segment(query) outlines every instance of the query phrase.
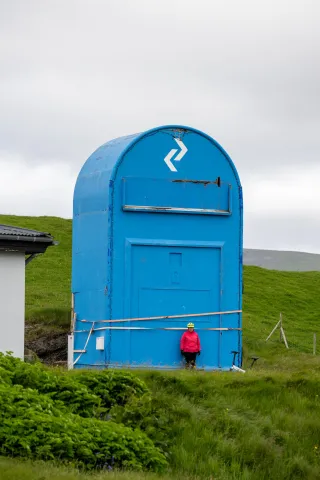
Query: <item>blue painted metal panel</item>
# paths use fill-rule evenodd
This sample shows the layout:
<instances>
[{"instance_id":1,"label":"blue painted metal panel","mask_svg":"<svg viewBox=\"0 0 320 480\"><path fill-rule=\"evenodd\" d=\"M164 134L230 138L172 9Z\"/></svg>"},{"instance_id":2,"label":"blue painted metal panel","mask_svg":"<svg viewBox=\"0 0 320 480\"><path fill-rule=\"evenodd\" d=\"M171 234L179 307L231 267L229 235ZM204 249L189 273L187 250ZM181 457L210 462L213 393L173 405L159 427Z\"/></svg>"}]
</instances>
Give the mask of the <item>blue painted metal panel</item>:
<instances>
[{"instance_id":1,"label":"blue painted metal panel","mask_svg":"<svg viewBox=\"0 0 320 480\"><path fill-rule=\"evenodd\" d=\"M72 291L75 297L75 350L85 350L84 354L75 353L76 367L90 366L151 366L155 368L181 368L179 342L182 330L190 318L162 318L145 321L124 321L133 318L183 315L242 310L242 190L236 169L225 151L212 139L203 133L188 127L169 126L159 128L140 134L113 140L100 147L86 162L78 177L74 196ZM198 362L204 369L229 368L232 363L231 349L241 351L241 312L225 315L209 315L191 318L195 323L202 343L202 354ZM96 350L96 337L104 335L105 350ZM122 320L114 323L105 322L114 319ZM209 330L223 328L239 330ZM241 365L241 353L236 364Z\"/></svg>"},{"instance_id":2,"label":"blue painted metal panel","mask_svg":"<svg viewBox=\"0 0 320 480\"><path fill-rule=\"evenodd\" d=\"M126 299L130 302L127 306L127 312L133 317L171 316L195 313L203 313L219 311L220 307L220 248L202 247L196 244L189 246L166 241L161 244L157 242L153 245L147 242L133 245L132 258L126 276L130 281L128 288L130 292ZM144 322L143 326L155 329L149 332L151 340L141 351L140 331L131 330L130 351L130 358L133 362L137 357L142 364L172 367L181 365L179 342L182 330L159 330L163 328L185 328L186 318L170 319ZM206 316L196 319L192 318L187 321L196 321L198 329L217 325L218 318L212 318ZM200 363L209 363L212 352L211 348L204 348ZM202 274L204 265L212 271L210 276ZM139 322L132 322L132 326L140 326ZM205 343L205 337L201 340ZM154 348L158 344L160 348Z\"/></svg>"}]
</instances>

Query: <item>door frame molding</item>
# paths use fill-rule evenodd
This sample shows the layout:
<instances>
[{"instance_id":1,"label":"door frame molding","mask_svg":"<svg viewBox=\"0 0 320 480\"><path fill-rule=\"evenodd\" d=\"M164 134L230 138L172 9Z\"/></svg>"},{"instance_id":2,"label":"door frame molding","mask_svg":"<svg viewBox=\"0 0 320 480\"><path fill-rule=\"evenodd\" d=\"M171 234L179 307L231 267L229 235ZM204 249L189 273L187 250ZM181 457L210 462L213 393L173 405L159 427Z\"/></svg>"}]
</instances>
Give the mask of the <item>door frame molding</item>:
<instances>
[{"instance_id":1,"label":"door frame molding","mask_svg":"<svg viewBox=\"0 0 320 480\"><path fill-rule=\"evenodd\" d=\"M124 288L124 303L123 305L125 318L131 318L131 300L132 278L132 247L137 246L153 246L166 247L201 248L218 249L220 254L220 285L219 308L221 312L223 297L223 249L225 242L221 241L208 241L186 240L160 239L140 238L125 238L125 252L124 273L125 277ZM221 340L219 337L218 346L218 367L221 368ZM222 327L222 317L220 314L219 319L219 327Z\"/></svg>"}]
</instances>

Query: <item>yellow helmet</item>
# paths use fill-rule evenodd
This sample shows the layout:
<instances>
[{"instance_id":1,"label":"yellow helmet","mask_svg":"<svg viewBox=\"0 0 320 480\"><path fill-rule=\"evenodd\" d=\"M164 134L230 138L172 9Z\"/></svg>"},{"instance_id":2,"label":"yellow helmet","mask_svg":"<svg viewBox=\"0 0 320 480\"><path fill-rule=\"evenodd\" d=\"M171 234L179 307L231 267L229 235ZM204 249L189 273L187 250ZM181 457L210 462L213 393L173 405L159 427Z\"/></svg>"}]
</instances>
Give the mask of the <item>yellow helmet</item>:
<instances>
[{"instance_id":1,"label":"yellow helmet","mask_svg":"<svg viewBox=\"0 0 320 480\"><path fill-rule=\"evenodd\" d=\"M194 323L190 322L189 324L188 322L187 328L194 328Z\"/></svg>"}]
</instances>

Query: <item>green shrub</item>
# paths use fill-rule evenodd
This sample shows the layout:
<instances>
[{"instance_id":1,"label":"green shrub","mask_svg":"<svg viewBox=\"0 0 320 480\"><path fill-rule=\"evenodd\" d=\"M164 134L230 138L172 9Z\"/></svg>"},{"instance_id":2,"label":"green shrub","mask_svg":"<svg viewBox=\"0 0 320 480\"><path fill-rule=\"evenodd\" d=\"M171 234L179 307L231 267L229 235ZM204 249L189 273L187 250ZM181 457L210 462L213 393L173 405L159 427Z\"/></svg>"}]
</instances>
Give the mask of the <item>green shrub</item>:
<instances>
[{"instance_id":1,"label":"green shrub","mask_svg":"<svg viewBox=\"0 0 320 480\"><path fill-rule=\"evenodd\" d=\"M68 407L71 412L76 413L84 417L90 417L101 414L102 410L100 407L101 401L98 396L90 392L86 386L80 383L70 375L64 375L45 367L39 362L32 364L25 363L20 360L9 355L4 355L0 353L0 367L5 371L6 376L0 372L0 378L10 380L13 385L20 385L26 388L30 388L38 390L38 392L48 394L55 400L60 400Z\"/></svg>"},{"instance_id":2,"label":"green shrub","mask_svg":"<svg viewBox=\"0 0 320 480\"><path fill-rule=\"evenodd\" d=\"M49 395L41 395L35 390L2 384L0 388L0 454L48 460L58 459L87 469L100 468L127 468L139 470L145 469L159 471L166 467L166 459L146 435L139 431L111 422L103 422L96 419L86 419L68 412L66 406L60 401L54 401Z\"/></svg>"},{"instance_id":3,"label":"green shrub","mask_svg":"<svg viewBox=\"0 0 320 480\"><path fill-rule=\"evenodd\" d=\"M28 416L31 411L41 413L46 413L58 417L67 413L69 413L67 408L63 402L53 400L49 395L41 395L35 390L23 387L19 385L14 386L6 384L0 384L0 417L1 419L18 417L23 418Z\"/></svg>"},{"instance_id":4,"label":"green shrub","mask_svg":"<svg viewBox=\"0 0 320 480\"><path fill-rule=\"evenodd\" d=\"M132 428L138 428L145 433L167 457L170 453L170 449L174 436L175 421L179 415L171 409L171 405L164 402L162 398L154 398L148 393L139 398L133 397L125 406L115 405L110 411L110 418L118 423L121 423Z\"/></svg>"},{"instance_id":5,"label":"green shrub","mask_svg":"<svg viewBox=\"0 0 320 480\"><path fill-rule=\"evenodd\" d=\"M111 370L93 371L74 372L74 377L79 382L87 387L91 392L100 397L103 406L108 412L112 406L117 405L124 406L133 398L139 398L148 393L148 388L144 382L136 376L129 372L123 372Z\"/></svg>"},{"instance_id":6,"label":"green shrub","mask_svg":"<svg viewBox=\"0 0 320 480\"><path fill-rule=\"evenodd\" d=\"M10 372L9 372L2 367L0 365L0 384L11 384L11 377Z\"/></svg>"},{"instance_id":7,"label":"green shrub","mask_svg":"<svg viewBox=\"0 0 320 480\"><path fill-rule=\"evenodd\" d=\"M131 399L140 398L149 392L145 383L136 376L129 372L122 372L109 370L99 371L95 370L80 372L75 372L71 375L47 368L39 362L29 364L11 356L0 353L0 378L15 385L21 385L26 388L36 389L41 393L49 394L53 399L63 401L71 411L85 417L99 416L103 418L114 405L125 406Z\"/></svg>"},{"instance_id":8,"label":"green shrub","mask_svg":"<svg viewBox=\"0 0 320 480\"><path fill-rule=\"evenodd\" d=\"M27 364L9 355L0 354L0 454L50 460L58 458L86 468L105 468L109 467L160 470L167 464L162 453L144 433L135 427L141 427L147 434L147 414L150 421L150 397L145 383L130 373L107 371L101 372L93 371L67 374L44 367L41 363ZM105 422L94 418L84 418L95 416L128 424L128 427L111 421ZM113 408L125 409L121 414L105 416ZM135 399L142 401L137 403Z\"/></svg>"},{"instance_id":9,"label":"green shrub","mask_svg":"<svg viewBox=\"0 0 320 480\"><path fill-rule=\"evenodd\" d=\"M101 415L101 418L111 420L117 423L121 423L134 429L138 428L146 434L162 452L168 455L172 439L172 435L174 423L174 418L177 414L172 415L170 405L164 404L158 398L153 398L145 383L135 375L129 372L109 370L102 371L83 371L74 373L78 381L85 384L90 390L101 398L103 408L105 408L105 414Z\"/></svg>"}]
</instances>

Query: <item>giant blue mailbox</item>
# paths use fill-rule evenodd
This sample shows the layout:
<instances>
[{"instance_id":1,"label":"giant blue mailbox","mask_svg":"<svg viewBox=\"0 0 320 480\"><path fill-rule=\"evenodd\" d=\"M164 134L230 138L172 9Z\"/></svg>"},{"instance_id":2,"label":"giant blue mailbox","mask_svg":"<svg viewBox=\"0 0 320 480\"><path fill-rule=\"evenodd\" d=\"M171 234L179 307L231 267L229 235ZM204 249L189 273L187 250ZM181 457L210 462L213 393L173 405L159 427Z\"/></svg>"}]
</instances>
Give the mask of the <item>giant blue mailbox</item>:
<instances>
[{"instance_id":1,"label":"giant blue mailbox","mask_svg":"<svg viewBox=\"0 0 320 480\"><path fill-rule=\"evenodd\" d=\"M240 352L236 359L236 365L241 366L242 288L242 264L243 208L241 184L235 167L229 156L217 142L203 132L185 126L164 126L144 132L111 140L97 149L85 163L77 179L74 194L72 271L72 289L74 301L74 340L72 362L75 368L94 367L138 367L172 369L181 368L180 338L189 321L194 322L201 341L202 352L197 365L207 370L228 369L232 366L232 351Z\"/></svg>"}]
</instances>

